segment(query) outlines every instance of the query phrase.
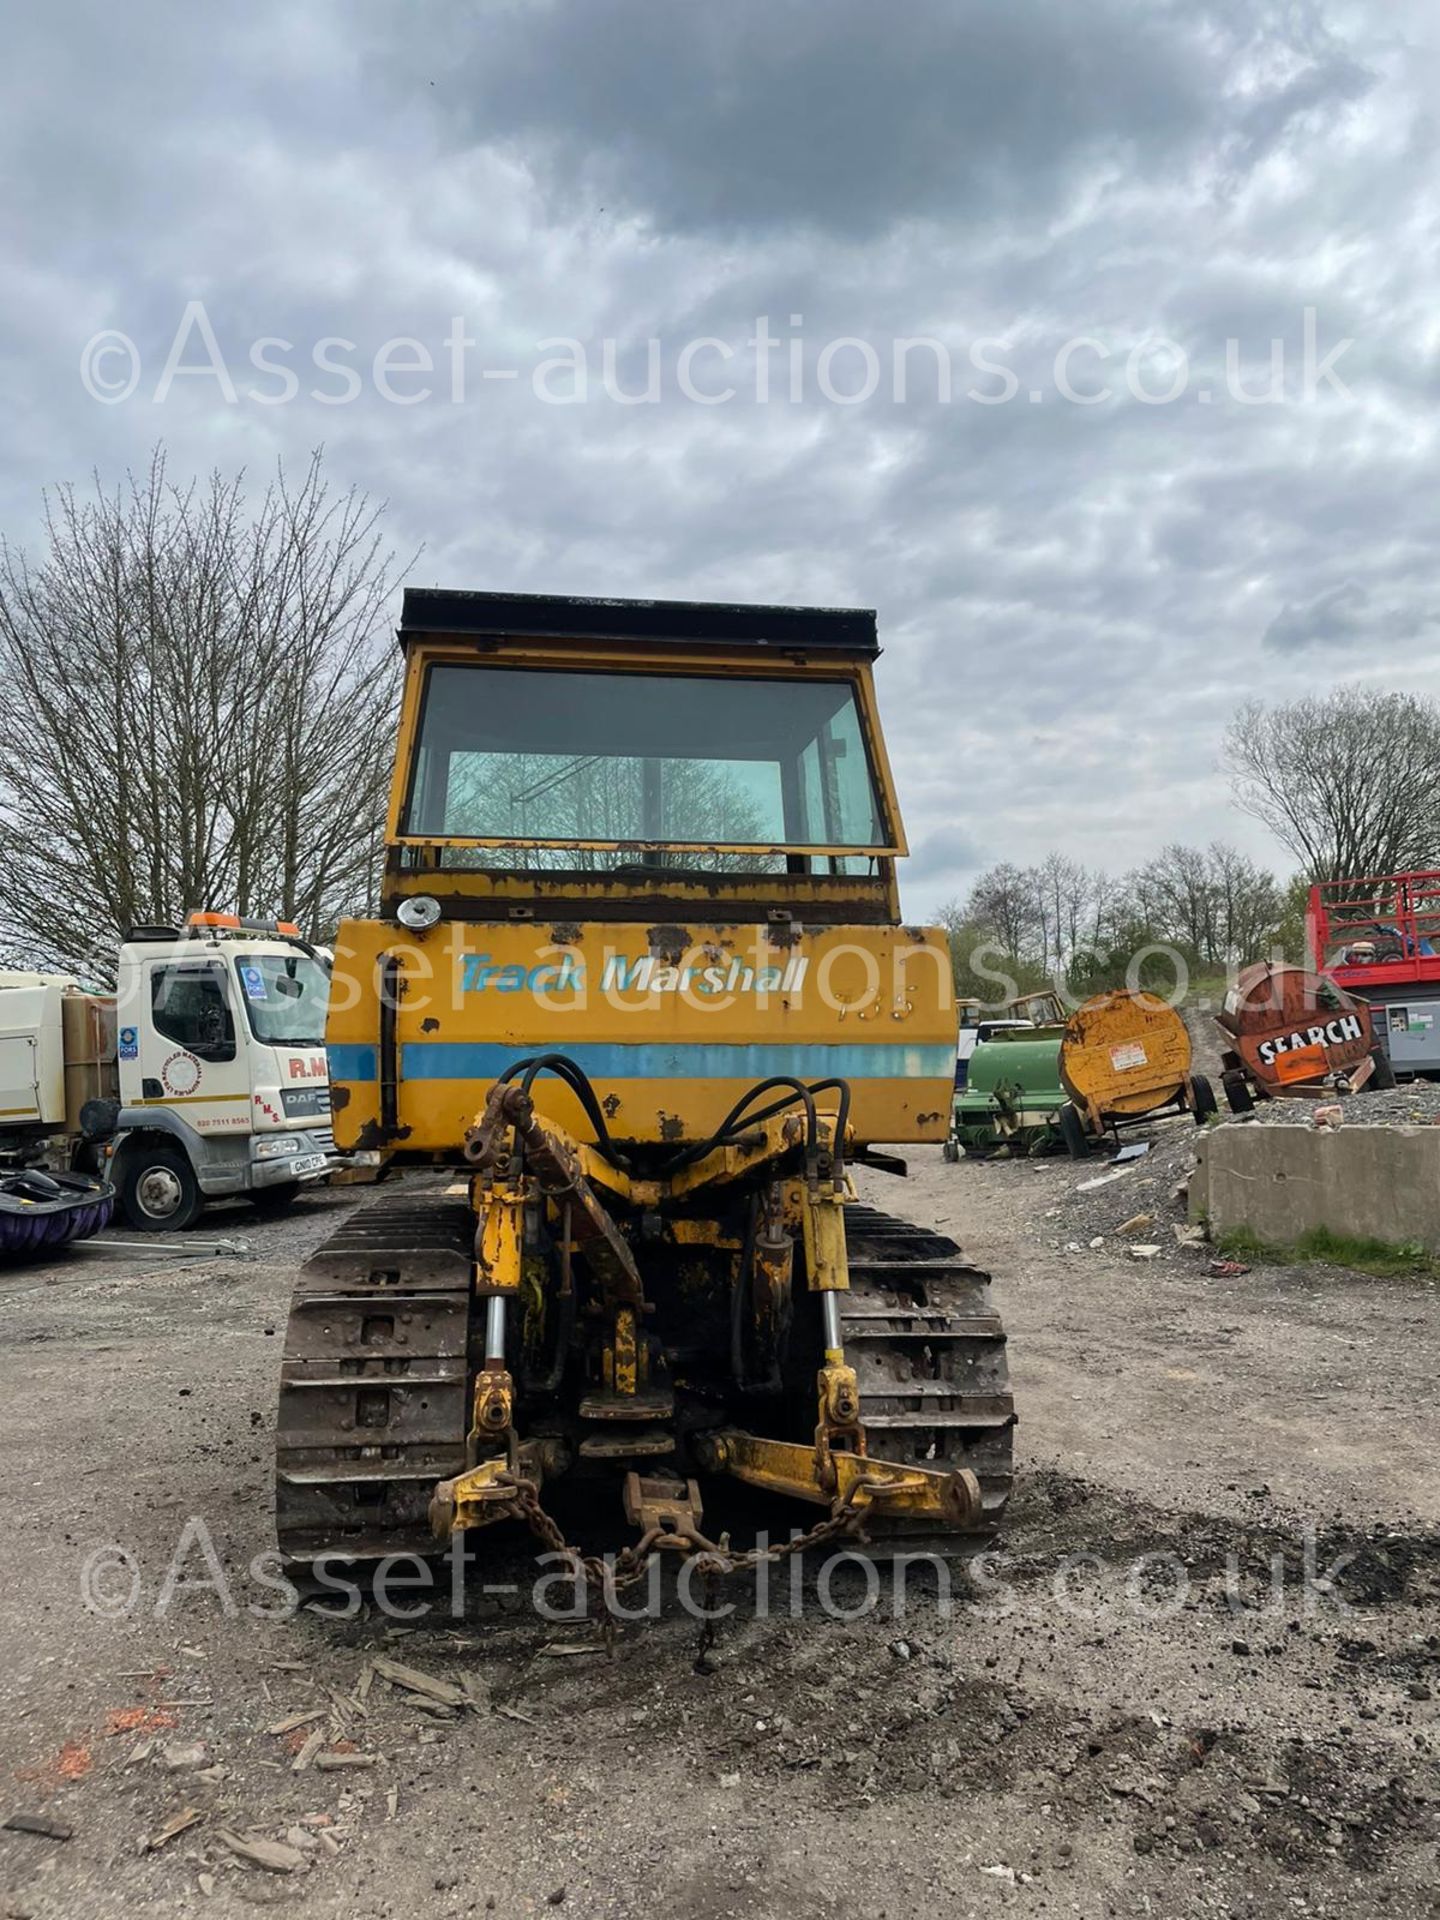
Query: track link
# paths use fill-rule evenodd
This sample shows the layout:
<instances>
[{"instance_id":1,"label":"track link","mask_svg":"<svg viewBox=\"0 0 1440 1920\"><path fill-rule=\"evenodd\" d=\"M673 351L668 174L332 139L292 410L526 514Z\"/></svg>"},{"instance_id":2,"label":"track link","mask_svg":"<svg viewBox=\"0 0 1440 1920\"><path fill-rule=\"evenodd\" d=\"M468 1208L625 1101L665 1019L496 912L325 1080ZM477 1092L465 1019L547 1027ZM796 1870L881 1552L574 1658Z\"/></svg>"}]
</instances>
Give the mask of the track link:
<instances>
[{"instance_id":1,"label":"track link","mask_svg":"<svg viewBox=\"0 0 1440 1920\"><path fill-rule=\"evenodd\" d=\"M990 1275L966 1262L959 1247L943 1234L867 1207L851 1206L845 1213L850 1287L842 1297L842 1328L847 1362L855 1368L860 1388L862 1418L871 1454L891 1460L974 1471L980 1482L984 1505L984 1533L994 1533L1011 1492L1014 1416L1003 1327L990 1300ZM963 1543L955 1536L894 1522L875 1542L896 1549L954 1551Z\"/></svg>"},{"instance_id":2,"label":"track link","mask_svg":"<svg viewBox=\"0 0 1440 1920\"><path fill-rule=\"evenodd\" d=\"M277 1428L276 1529L283 1559L299 1572L322 1555L359 1561L436 1551L426 1512L434 1484L462 1469L469 1416L468 1384L474 1225L463 1185L425 1188L411 1181L354 1214L312 1256L299 1275L287 1328Z\"/></svg>"}]
</instances>

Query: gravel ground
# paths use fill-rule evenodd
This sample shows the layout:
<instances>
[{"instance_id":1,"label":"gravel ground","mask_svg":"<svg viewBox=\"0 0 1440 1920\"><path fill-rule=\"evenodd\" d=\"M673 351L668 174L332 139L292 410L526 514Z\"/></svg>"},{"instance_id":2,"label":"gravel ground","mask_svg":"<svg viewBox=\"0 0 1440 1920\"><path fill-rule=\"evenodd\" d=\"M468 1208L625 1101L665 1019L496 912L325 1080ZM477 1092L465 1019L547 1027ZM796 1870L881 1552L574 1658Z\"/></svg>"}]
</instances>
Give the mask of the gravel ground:
<instances>
[{"instance_id":1,"label":"gravel ground","mask_svg":"<svg viewBox=\"0 0 1440 1920\"><path fill-rule=\"evenodd\" d=\"M1363 1090L1320 1105L1340 1105L1343 1125L1426 1125L1440 1123L1440 1083L1417 1081L1385 1090ZM1277 1100L1257 1103L1253 1118L1265 1124L1303 1124L1311 1119L1311 1102Z\"/></svg>"},{"instance_id":2,"label":"gravel ground","mask_svg":"<svg viewBox=\"0 0 1440 1920\"><path fill-rule=\"evenodd\" d=\"M1081 1190L1107 1167L1059 1160L951 1166L920 1152L907 1183L866 1175L867 1199L951 1230L998 1277L1019 1407L1019 1484L1002 1554L973 1568L946 1610L925 1573L871 1617L835 1618L866 1595L853 1568L820 1594L776 1577L764 1616L748 1587L709 1645L673 1598L658 1619L624 1627L611 1659L585 1627L537 1620L522 1595L492 1592L419 1620L270 1613L280 1597L263 1583L275 1385L291 1267L355 1200L346 1192L308 1197L285 1223L217 1210L203 1229L245 1239L248 1256L195 1262L94 1252L0 1274L0 1498L10 1533L0 1605L4 1810L61 1823L71 1839L0 1830L0 1910L6 1915L241 1914L271 1904L318 1916L533 1914L724 1916L1199 1915L1434 1916L1440 1831L1440 1494L1433 1470L1439 1339L1434 1291L1314 1268L1259 1269L1223 1280L1172 1232L1193 1132L1177 1122L1117 1181ZM466 1704L433 1711L371 1666L378 1654L461 1686ZM523 1542L496 1537L479 1578L493 1587L534 1577ZM134 1605L126 1566L96 1572L107 1542L133 1556ZM280 1847L273 1872L233 1851L261 1841ZM162 1606L166 1576L186 1540L182 1587Z\"/></svg>"},{"instance_id":3,"label":"gravel ground","mask_svg":"<svg viewBox=\"0 0 1440 1920\"><path fill-rule=\"evenodd\" d=\"M1126 1144L1146 1147L1141 1157L1116 1162L1103 1153L1077 1163L1058 1157L1049 1163L1050 1202L1040 1210L1034 1227L1056 1252L1066 1255L1094 1252L1092 1242L1101 1237L1110 1248L1130 1254L1136 1246L1158 1246L1155 1258L1175 1259L1183 1242L1194 1241L1185 1216L1186 1185L1195 1165L1195 1124L1187 1115L1161 1121L1145 1133L1125 1134Z\"/></svg>"}]
</instances>

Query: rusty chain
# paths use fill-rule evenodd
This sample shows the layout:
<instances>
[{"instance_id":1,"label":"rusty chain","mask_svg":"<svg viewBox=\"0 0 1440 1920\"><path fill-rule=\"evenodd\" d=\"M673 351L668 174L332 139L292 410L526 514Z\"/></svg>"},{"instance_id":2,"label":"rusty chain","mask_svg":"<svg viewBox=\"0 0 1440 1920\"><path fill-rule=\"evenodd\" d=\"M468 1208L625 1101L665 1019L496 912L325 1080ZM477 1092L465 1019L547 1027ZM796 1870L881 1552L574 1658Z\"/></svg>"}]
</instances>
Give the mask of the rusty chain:
<instances>
[{"instance_id":1,"label":"rusty chain","mask_svg":"<svg viewBox=\"0 0 1440 1920\"><path fill-rule=\"evenodd\" d=\"M754 1548L739 1554L730 1552L727 1535L717 1544L694 1528L650 1529L636 1545L622 1549L611 1566L602 1556L585 1554L566 1540L554 1518L544 1510L535 1481L510 1473L499 1477L499 1484L511 1487L512 1497L496 1503L498 1513L519 1520L550 1551L566 1559L585 1584L587 1613L597 1596L602 1605L607 1641L613 1634L616 1617L611 1600L647 1578L651 1562L664 1552L693 1555L708 1593L714 1581L748 1571L764 1562L777 1563L841 1537L863 1537L864 1502L882 1483L858 1480L832 1512L808 1531L780 1544Z\"/></svg>"}]
</instances>

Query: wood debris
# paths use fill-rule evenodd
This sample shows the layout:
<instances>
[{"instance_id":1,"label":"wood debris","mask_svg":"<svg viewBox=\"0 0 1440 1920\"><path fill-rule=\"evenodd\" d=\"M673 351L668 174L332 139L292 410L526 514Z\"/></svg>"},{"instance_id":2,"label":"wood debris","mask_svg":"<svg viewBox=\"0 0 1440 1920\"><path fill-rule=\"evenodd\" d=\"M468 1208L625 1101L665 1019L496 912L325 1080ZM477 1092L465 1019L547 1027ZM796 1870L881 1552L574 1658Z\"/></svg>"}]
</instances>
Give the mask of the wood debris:
<instances>
[{"instance_id":1,"label":"wood debris","mask_svg":"<svg viewBox=\"0 0 1440 1920\"><path fill-rule=\"evenodd\" d=\"M239 1859L266 1871L278 1874L287 1874L302 1870L307 1864L306 1856L297 1849L287 1844L256 1836L241 1836L228 1829L217 1829L216 1836L220 1843Z\"/></svg>"},{"instance_id":2,"label":"wood debris","mask_svg":"<svg viewBox=\"0 0 1440 1920\"><path fill-rule=\"evenodd\" d=\"M325 1744L328 1736L324 1728L316 1727L310 1733L296 1754L291 1767L292 1772L299 1773L307 1769Z\"/></svg>"},{"instance_id":3,"label":"wood debris","mask_svg":"<svg viewBox=\"0 0 1440 1920\"><path fill-rule=\"evenodd\" d=\"M342 1725L348 1725L350 1721L356 1717L367 1718L368 1710L363 1699L359 1699L353 1694L347 1694L322 1681L322 1689L331 1701L335 1716Z\"/></svg>"},{"instance_id":4,"label":"wood debris","mask_svg":"<svg viewBox=\"0 0 1440 1920\"><path fill-rule=\"evenodd\" d=\"M143 1842L142 1851L157 1852L171 1840L203 1820L205 1816L203 1810L193 1807L185 1807L170 1818L158 1831Z\"/></svg>"},{"instance_id":5,"label":"wood debris","mask_svg":"<svg viewBox=\"0 0 1440 1920\"><path fill-rule=\"evenodd\" d=\"M267 1727L266 1733L273 1736L282 1736L323 1717L327 1709L317 1708L308 1711L293 1713Z\"/></svg>"},{"instance_id":6,"label":"wood debris","mask_svg":"<svg viewBox=\"0 0 1440 1920\"><path fill-rule=\"evenodd\" d=\"M319 1770L328 1771L349 1768L369 1768L378 1764L379 1756L374 1754L358 1752L325 1751L318 1754L314 1763Z\"/></svg>"},{"instance_id":7,"label":"wood debris","mask_svg":"<svg viewBox=\"0 0 1440 1920\"><path fill-rule=\"evenodd\" d=\"M395 1686L409 1692L422 1695L445 1706L462 1708L473 1704L468 1693L461 1687L415 1668L378 1654L371 1661L375 1672Z\"/></svg>"}]
</instances>

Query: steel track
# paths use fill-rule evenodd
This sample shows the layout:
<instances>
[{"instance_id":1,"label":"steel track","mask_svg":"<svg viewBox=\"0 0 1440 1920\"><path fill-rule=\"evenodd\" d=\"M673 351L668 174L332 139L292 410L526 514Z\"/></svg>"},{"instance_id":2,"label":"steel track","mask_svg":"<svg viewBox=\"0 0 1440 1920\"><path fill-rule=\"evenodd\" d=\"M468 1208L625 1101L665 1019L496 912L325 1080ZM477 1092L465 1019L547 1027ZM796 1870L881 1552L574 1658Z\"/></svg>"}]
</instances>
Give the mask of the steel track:
<instances>
[{"instance_id":1,"label":"steel track","mask_svg":"<svg viewBox=\"0 0 1440 1920\"><path fill-rule=\"evenodd\" d=\"M282 1556L298 1573L322 1556L361 1561L437 1551L426 1513L433 1485L462 1468L470 1407L473 1221L463 1185L423 1187L411 1182L352 1215L301 1269L286 1331L277 1434L276 1525ZM871 1453L886 1459L972 1469L981 1481L986 1532L993 1532L1011 1491L1013 1413L1003 1330L990 1302L989 1279L945 1236L867 1207L846 1212L851 1286L841 1313L846 1355L860 1379L862 1417ZM956 1536L902 1526L872 1532L874 1552L956 1550Z\"/></svg>"}]
</instances>

